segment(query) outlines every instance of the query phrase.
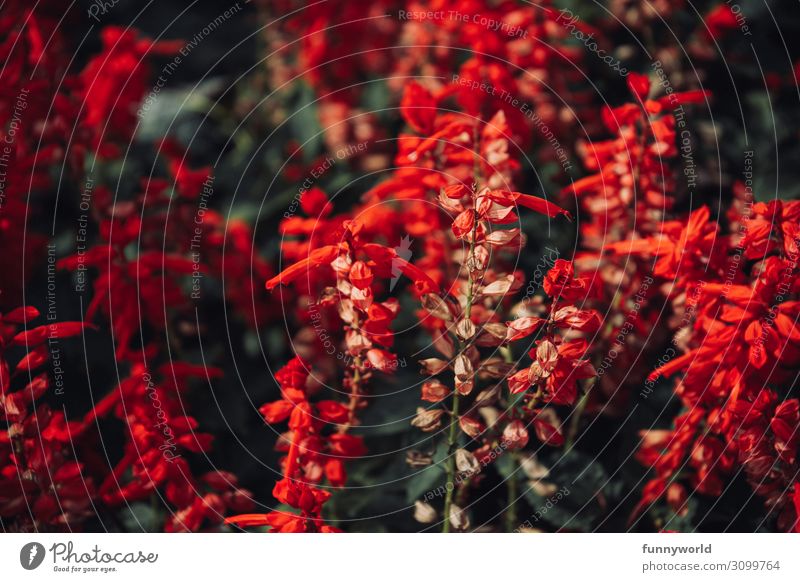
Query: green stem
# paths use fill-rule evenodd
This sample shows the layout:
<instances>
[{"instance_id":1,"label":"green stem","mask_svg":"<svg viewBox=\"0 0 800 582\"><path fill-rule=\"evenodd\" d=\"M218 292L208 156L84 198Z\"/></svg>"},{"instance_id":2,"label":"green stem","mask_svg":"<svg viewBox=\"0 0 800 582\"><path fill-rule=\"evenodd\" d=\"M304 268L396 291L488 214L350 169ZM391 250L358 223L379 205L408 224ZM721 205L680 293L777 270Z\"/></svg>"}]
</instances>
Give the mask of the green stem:
<instances>
[{"instance_id":1,"label":"green stem","mask_svg":"<svg viewBox=\"0 0 800 582\"><path fill-rule=\"evenodd\" d=\"M588 403L589 394L594 383L594 378L592 381L588 383L573 412L565 443L565 449L569 449L572 445L579 429L582 416Z\"/></svg>"},{"instance_id":2,"label":"green stem","mask_svg":"<svg viewBox=\"0 0 800 582\"><path fill-rule=\"evenodd\" d=\"M459 407L459 400L457 392L454 392L451 413L451 420L448 437L448 444L446 472L447 476L446 485L446 493L444 511L444 520L442 532L449 533L450 529L450 514L455 486L455 454L457 439L457 430Z\"/></svg>"},{"instance_id":3,"label":"green stem","mask_svg":"<svg viewBox=\"0 0 800 582\"><path fill-rule=\"evenodd\" d=\"M444 520L442 533L450 533L450 514L455 486L455 475L456 471L455 452L457 447L459 403L459 397L458 390L453 390L452 405L450 413L450 424L448 436L448 443L446 471L446 493L444 509ZM468 272L468 281L467 300L464 312L464 319L471 318L471 310L474 299L474 281L471 272ZM471 235L468 265L472 262L474 256L475 242L478 220L476 216ZM468 342L461 342L459 353L463 353L468 348Z\"/></svg>"},{"instance_id":4,"label":"green stem","mask_svg":"<svg viewBox=\"0 0 800 582\"><path fill-rule=\"evenodd\" d=\"M505 516L505 521L506 531L511 534L516 528L518 522L516 506L516 502L519 495L518 490L518 482L516 476L516 467L518 460L518 456L513 453L514 465L514 469L510 477L506 480L507 492L507 506Z\"/></svg>"}]
</instances>

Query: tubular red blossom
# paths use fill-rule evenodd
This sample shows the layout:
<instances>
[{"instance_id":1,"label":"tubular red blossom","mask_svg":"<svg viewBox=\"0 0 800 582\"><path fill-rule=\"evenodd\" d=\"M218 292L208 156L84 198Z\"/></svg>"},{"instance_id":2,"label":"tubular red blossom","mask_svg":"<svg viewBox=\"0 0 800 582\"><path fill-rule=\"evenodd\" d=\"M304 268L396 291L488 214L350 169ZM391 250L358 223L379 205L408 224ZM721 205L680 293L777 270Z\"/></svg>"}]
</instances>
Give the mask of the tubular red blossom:
<instances>
[{"instance_id":1,"label":"tubular red blossom","mask_svg":"<svg viewBox=\"0 0 800 582\"><path fill-rule=\"evenodd\" d=\"M308 273L310 269L326 265L333 261L338 255L339 251L338 247L334 245L328 245L311 251L308 257L292 265L271 279L266 282L266 287L269 291L281 284L288 284Z\"/></svg>"},{"instance_id":2,"label":"tubular red blossom","mask_svg":"<svg viewBox=\"0 0 800 582\"><path fill-rule=\"evenodd\" d=\"M630 90L638 99L638 100L643 102L648 97L650 90L650 79L645 75L637 73L632 73L627 76L627 84Z\"/></svg>"},{"instance_id":3,"label":"tubular red blossom","mask_svg":"<svg viewBox=\"0 0 800 582\"><path fill-rule=\"evenodd\" d=\"M534 418L533 424L538 438L543 442L552 446L561 446L564 442L564 438L560 430L552 425L548 422Z\"/></svg>"},{"instance_id":4,"label":"tubular red blossom","mask_svg":"<svg viewBox=\"0 0 800 582\"><path fill-rule=\"evenodd\" d=\"M427 134L431 132L436 116L436 101L430 93L417 82L412 81L406 85L400 105L402 116L411 127L420 134Z\"/></svg>"},{"instance_id":5,"label":"tubular red blossom","mask_svg":"<svg viewBox=\"0 0 800 582\"><path fill-rule=\"evenodd\" d=\"M21 332L15 336L11 341L12 345L24 346L30 348L35 347L51 339L65 338L81 334L86 329L98 329L94 325L81 322L58 322L53 324L43 325L27 331Z\"/></svg>"}]
</instances>

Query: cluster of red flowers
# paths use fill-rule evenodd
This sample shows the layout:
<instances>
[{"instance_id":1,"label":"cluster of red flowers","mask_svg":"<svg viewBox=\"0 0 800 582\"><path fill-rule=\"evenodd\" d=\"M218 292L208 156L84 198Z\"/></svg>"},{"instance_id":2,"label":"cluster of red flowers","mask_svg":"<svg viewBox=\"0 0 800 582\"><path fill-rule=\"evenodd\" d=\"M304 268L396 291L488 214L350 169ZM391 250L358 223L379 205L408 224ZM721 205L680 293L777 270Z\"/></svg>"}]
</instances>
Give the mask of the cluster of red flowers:
<instances>
[{"instance_id":1,"label":"cluster of red flowers","mask_svg":"<svg viewBox=\"0 0 800 582\"><path fill-rule=\"evenodd\" d=\"M207 168L190 170L183 150L173 142L156 143L170 173L142 181L141 193L130 200L118 200L105 184L96 184L91 171L84 173L88 155L98 164L115 161L133 137L137 122L136 110L151 83L150 57L176 52L177 43L154 43L129 30L107 26L102 32L103 49L77 73L70 72L57 21L45 8L30 9L14 1L3 13L4 59L3 133L14 157L4 162L1 238L7 240L2 291L3 305L0 374L0 413L8 426L0 432L0 516L11 530L80 529L86 520L111 514L136 501L162 499L165 505L162 527L167 531L196 530L221 524L224 515L252 507L250 493L237 487L235 475L217 470L196 475L185 455L207 453L213 436L199 431L197 421L189 415L186 395L193 380L209 381L220 376L220 370L176 359L181 347L170 343L170 329L193 308L194 287L186 284L190 277L229 277L225 298L241 316L254 322L266 312L251 308L260 286L252 283L271 274L265 260L249 259L253 240L246 224L230 223L198 201L212 182ZM57 295L48 296L47 325L35 325L40 312L29 306L7 309L20 301L26 274L45 262L42 234L30 227L38 217L26 202L34 192L54 188L49 172L54 163L64 163L72 181L85 184L77 252L56 262L52 252L47 256L48 270L67 269L83 282L94 273L93 294L84 322L57 322ZM113 338L120 381L80 419L69 419L46 402L48 393L64 394L59 342L92 329L107 321ZM104 457L99 451L114 418L124 427L124 449ZM45 367L50 363L56 377L55 388ZM49 38L54 47L43 51L43 38Z\"/></svg>"},{"instance_id":2,"label":"cluster of red flowers","mask_svg":"<svg viewBox=\"0 0 800 582\"><path fill-rule=\"evenodd\" d=\"M31 265L44 260L45 233L28 232L26 225L37 218L28 204L31 190L53 187L50 171L54 163L63 162L63 146L68 140L68 126L65 122L75 111L74 104L65 98L56 101L50 111L50 97L56 93L58 80L67 70L55 15L42 11L33 11L22 2L11 2L3 8L0 30L4 40L0 52L5 65L0 73L3 88L0 103L0 135L3 146L0 169L0 241L4 250L2 262L3 276L0 300L4 313L0 321L0 414L6 426L0 431L0 517L14 529L62 527L86 518L91 514L92 479L83 474L85 466L75 458L72 442L81 437L81 427L42 401L53 386L46 365L58 355L58 340L81 334L84 325L76 322L54 322L49 316L47 325L41 325L40 312L32 306L23 306L24 287L32 273ZM45 50L44 43L49 38L56 50Z\"/></svg>"},{"instance_id":3,"label":"cluster of red flowers","mask_svg":"<svg viewBox=\"0 0 800 582\"><path fill-rule=\"evenodd\" d=\"M663 277L663 263L638 268L625 257L607 253L615 246L627 251L633 243L647 250L651 243L643 238L662 230L662 220L674 208L676 187L675 162L680 157L678 134L686 135L685 131L676 131L676 123L686 127L687 112L683 107L701 102L709 96L700 91L675 93L649 98L657 89L646 76L631 73L626 80L633 101L614 108L604 108L601 113L605 125L615 138L580 144L579 150L585 167L591 173L566 187L563 193L575 196L581 209L580 238L581 247L575 258L579 271L592 276L591 302L604 316L605 324L595 341L599 346L598 368L600 379L592 407L602 405L606 413L627 409L630 403L630 387L638 385L645 380L648 370L637 363L640 354L659 349L663 301L658 296L653 276ZM665 253L665 260L681 261L683 249L675 249L672 253Z\"/></svg>"},{"instance_id":4,"label":"cluster of red flowers","mask_svg":"<svg viewBox=\"0 0 800 582\"><path fill-rule=\"evenodd\" d=\"M377 303L375 298L387 292L386 278L403 274L412 279L411 294L419 300L418 323L432 335L432 347L441 356L422 360L424 374L437 377L424 383L421 398L435 406L420 408L412 424L427 432L438 430L448 414L448 494L443 528L465 529L465 514L453 500L457 456L462 467L476 464L498 446L511 450L525 447L531 425L540 440L556 446L564 442L558 417L551 405L573 405L578 395L577 381L595 376L584 339L564 338L557 330L569 330L580 335L595 332L601 323L598 313L573 306L587 292L587 281L574 277L571 263L559 259L543 283L551 304L525 301L516 307L520 317L508 321L512 297L523 285L525 274L514 270L512 260L525 243L519 225L518 209L527 208L551 218L569 213L545 199L511 190L513 175L520 164L509 154L511 129L502 110L488 121L444 107L447 92L436 96L412 81L405 90L400 111L416 135L401 135L396 172L365 195L363 204L344 216L333 216L327 198L318 188L304 193L300 205L310 218L286 217L281 232L299 239L284 241L283 252L295 262L266 283L267 289L294 284L301 292L295 306L300 320L318 331L325 320L325 341L317 342L317 348L344 344L343 390L351 394L347 409L327 399L309 405L303 384L328 382L330 375L292 377L292 372L305 364L298 358L279 374L284 398L261 409L270 424L289 418L289 452L280 481L273 492L276 498L302 511L301 517L279 513L238 516L228 521L242 525L270 525L277 531L320 529L319 504L325 496L307 484L319 482L324 474L332 487L343 485L343 470L335 458L322 463L328 450L341 457L344 431L355 423L359 399L372 371L393 372L395 357L384 350L392 345L391 323L401 302L393 298ZM405 236L426 234L425 254L413 265L385 242L398 240L398 226ZM542 330L531 352L532 366L515 372L511 344ZM481 420L481 411L520 393L524 394L489 424ZM457 447L459 429L469 437L473 451ZM327 438L320 435L325 423L334 423L340 428ZM335 325L319 311L335 309L339 320ZM350 436L352 454L364 454L361 443ZM441 374L452 374L453 389L438 378ZM503 395L502 382L507 379L511 390ZM438 406L449 398L449 408Z\"/></svg>"},{"instance_id":5,"label":"cluster of red flowers","mask_svg":"<svg viewBox=\"0 0 800 582\"><path fill-rule=\"evenodd\" d=\"M359 438L346 434L348 423L352 421L354 408L358 401L358 378L350 378L354 393L351 409L334 400L322 400L311 404L308 400L309 391L313 391L313 380L306 362L297 357L275 374L280 385L283 399L263 406L260 410L270 425L288 420L290 432L283 435L280 445L282 450L289 449L283 468L283 478L276 483L272 493L278 501L301 511L300 515L276 511L269 514L246 514L227 519L228 523L244 526L268 525L278 532L328 532L336 530L323 522L321 515L322 504L330 498L330 492L311 486L326 477L331 486L338 487L345 482L345 472L341 456L357 456L365 451ZM341 428L332 434L323 434L326 424L337 425Z\"/></svg>"},{"instance_id":6,"label":"cluster of red flowers","mask_svg":"<svg viewBox=\"0 0 800 582\"><path fill-rule=\"evenodd\" d=\"M800 424L797 399L788 397L798 356L798 304L793 299L800 287L797 268L798 204L793 202L754 203L741 189L727 213L727 231L705 206L682 218L672 210L676 168L669 161L677 156L675 123L684 121L683 105L709 97L699 92L669 94L657 100L648 100L652 87L646 78L632 75L628 82L637 102L612 110L606 118L618 127L618 138L587 147L586 166L599 172L570 186L595 217L601 209L606 220L584 222L584 245L601 249L587 253L580 262L586 268L596 269L615 299L604 308L610 323L600 340L607 343L606 358L621 351L627 363L636 359L644 335L653 331L638 318L649 309L670 309L675 316L661 329L675 334L646 383L649 391L657 378L683 373L674 390L686 410L676 419L674 430L645 430L639 460L655 470L655 477L647 483L634 517L663 496L678 515L688 512L687 486L698 493L720 496L731 476L743 469L755 493L766 498L767 507L777 515L780 530L798 529L800 489L796 459ZM627 384L618 374L608 385L614 396ZM674 116L663 117L665 107L677 110ZM642 295L642 287L656 290Z\"/></svg>"},{"instance_id":7,"label":"cluster of red flowers","mask_svg":"<svg viewBox=\"0 0 800 582\"><path fill-rule=\"evenodd\" d=\"M800 531L800 405L795 393L800 349L800 202L754 202L752 191L737 183L715 207L694 205L681 194L697 185L689 111L715 98L704 90L676 90L657 66L652 77L631 72L626 79L629 103L600 108L583 78L586 38L604 47L603 33L544 2L536 5L478 0L323 2L313 16L294 0L258 3L263 17L281 16L270 29L272 81L277 88L303 78L314 90L328 152L394 137L394 160L363 157L389 145L354 149L359 168L387 173L348 209L317 186L306 189L280 222L280 267L255 254L252 226L208 208L215 185L211 167L198 167L180 143L165 137L150 145L155 160L152 174L124 190L96 177L119 161L136 135L137 111L153 81L152 57L174 57L181 43L149 41L133 30L109 26L100 31L101 51L74 71L55 10L11 1L0 16L2 69L0 95L0 270L0 519L5 530L75 530L148 500L163 504L156 526L166 531L196 531L230 525L284 532L338 532L328 502L347 483L349 463L368 454L358 418L376 384L404 363L397 322L411 320L420 354L421 401L410 423L444 450L443 507L417 501L416 520L449 531L470 529L470 498L487 476L483 469L501 457L520 469L534 448L573 446L583 413L617 418L661 383L682 407L670 428L644 430L636 458L650 471L630 522L663 502L675 515L686 515L695 495L720 496L740 473L781 531ZM201 469L215 436L200 427L191 392L220 379L223 370L193 360L181 347L206 334L196 315L211 281L220 281L223 306L255 330L281 311L291 335L292 359L273 375L282 397L259 408L265 422L276 431L280 466L272 494L280 506L263 515L230 471ZM89 410L55 405L63 391L59 345L83 335L110 334L117 380L112 387L91 388ZM51 170L60 164L64 181L85 186L72 207L81 211L68 253L44 252L52 233L37 232L43 217L31 197L57 189ZM59 321L51 293L47 312L32 307L25 286L38 268L90 283L91 297L81 321ZM575 254L551 262L533 292L518 296L531 277L520 268L531 224L565 227L577 217ZM399 135L362 108L366 78L386 74L388 101L406 127ZM537 163L556 162L560 194L527 185L523 157L531 150ZM612 11L634 27L678 10L683 2L646 10L640 3L612 2ZM718 39L738 24L723 3L707 16L707 34ZM576 152L588 175L571 183L566 166ZM407 457L413 468L434 464L433 453L414 451ZM298 178L297 166L289 162L282 178ZM120 450L104 449L112 431Z\"/></svg>"},{"instance_id":8,"label":"cluster of red flowers","mask_svg":"<svg viewBox=\"0 0 800 582\"><path fill-rule=\"evenodd\" d=\"M675 211L678 176L691 183L697 179L691 167L680 172L678 162L694 146L687 128L687 107L709 102L707 91L678 91L634 72L627 77L632 103L602 110L600 118L614 139L579 144L578 150L590 175L567 186L563 193L576 198L582 211L575 263L558 259L543 283L550 302L538 297L513 306L509 300L523 284L524 274L509 269L508 257L525 246L520 228L497 228L519 222L515 207L527 207L551 217L567 213L545 200L513 191L512 183L520 166L510 146L525 144L530 132L519 110L497 99L497 88L528 96L516 79L517 67L534 67L512 58L522 43L481 31L474 57L457 67L448 49L400 48L399 66L405 74L420 74L420 63L450 84L393 80L403 90L399 108L413 135L401 135L393 175L365 194L361 203L344 216L332 217L327 198L318 189L303 196L308 219L285 219L282 233L304 239L283 242L284 257L297 262L267 284L268 288L303 277L303 302L315 304L314 294L322 292L325 301L340 301L341 289L325 291L321 279L343 273L340 250L310 242L347 235L350 221L363 222L363 236L391 243L404 236L425 234L425 247L415 263L436 286L436 292L418 278L412 293L424 307L416 314L440 356L424 359L422 399L435 406L419 408L412 424L429 433L444 428L447 438L447 492L443 520L445 530L467 528L466 514L455 502L466 500L469 486L455 474L482 464L491 450L525 448L530 425L541 441L559 447L564 441L556 406L575 406L580 391L578 381L598 377L597 390L583 396L592 411L609 414L629 406L633 387L679 371L686 373L675 389L687 411L677 419L675 431L648 431L639 458L656 470L633 517L664 495L677 514L686 513L687 483L700 493L720 495L727 478L743 468L756 493L765 497L782 530L797 528L797 482L798 408L796 399L786 399L795 355L797 284L793 204L752 206L753 217L741 216L743 204L735 197L728 215L732 234L741 222L742 234L724 236L706 207L687 216ZM515 22L524 27L542 18L552 22L560 17L550 10L502 7L495 12L478 2L472 14L493 14L498 22ZM435 16L408 19L405 25L419 36L471 35L476 28L454 26ZM342 48L329 37L340 34L335 26L311 31L316 57ZM652 373L643 365L666 344L685 351ZM309 79L323 99L350 93L337 91L335 77L325 82L315 72ZM514 357L513 342L537 333L525 367ZM376 42L372 35L351 35L348 53L374 59L381 54L358 52L360 42ZM341 318L339 335L352 353L353 317ZM469 437L468 450L458 447L458 429ZM424 504L425 521L435 521L438 511ZM388 42L397 30L390 26L381 30ZM671 310L670 326L661 324L665 309ZM501 414L486 414L499 401ZM365 71L353 68L346 74L359 76Z\"/></svg>"},{"instance_id":9,"label":"cluster of red flowers","mask_svg":"<svg viewBox=\"0 0 800 582\"><path fill-rule=\"evenodd\" d=\"M49 376L43 369L50 360L49 343L80 334L85 326L77 322L63 322L26 328L41 316L34 307L16 309L4 314L0 320L2 331L0 338L0 386L2 390L0 413L9 427L0 434L0 517L12 520L18 527L32 519L35 527L64 526L91 516L91 498L95 493L93 480L84 476L82 464L75 460L71 448L72 443L83 435L81 423L67 421L63 411L54 411L45 403L38 402L51 387ZM17 360L12 373L9 358L15 347L23 348L25 355ZM13 383L22 386L12 390Z\"/></svg>"},{"instance_id":10,"label":"cluster of red flowers","mask_svg":"<svg viewBox=\"0 0 800 582\"><path fill-rule=\"evenodd\" d=\"M377 2L322 3L311 18L301 1L262 2L265 20L273 22L266 37L274 56L267 63L276 87L284 87L300 78L312 85L320 104L319 111L328 150L336 151L353 142L370 142L369 153L374 155L389 132L380 126L374 113L362 109L358 102L369 86L362 79L384 79L393 97L390 106L396 106L407 92L408 79L415 78L438 96L453 96L458 108L466 114L488 119L499 110L504 112L517 146L550 145L538 148L539 159L568 165L566 146L579 130L594 133L597 123L589 107L591 98L582 73L583 52L570 39L570 31L563 26L564 14L553 7L551 0L538 3L536 8L512 2L493 2L485 0L438 0L431 2L384 0ZM274 20L276 13L286 17Z\"/></svg>"},{"instance_id":11,"label":"cluster of red flowers","mask_svg":"<svg viewBox=\"0 0 800 582\"><path fill-rule=\"evenodd\" d=\"M663 364L651 374L651 378L684 374L674 390L687 410L676 421L674 431L648 431L639 458L656 469L656 477L646 485L642 507L664 495L677 513L686 512L687 489L710 495L720 496L730 475L741 467L754 491L777 516L780 530L799 530L800 483L797 453L800 442L800 406L797 399L787 397L787 387L793 382L800 353L799 303L792 299L800 289L798 269L800 202L746 204L740 231L725 235L706 207L693 212L686 224L676 221L665 223L660 233L646 245L636 244L638 256L657 256L656 273L671 285L670 300L687 302L693 313L677 331L684 353Z\"/></svg>"}]
</instances>

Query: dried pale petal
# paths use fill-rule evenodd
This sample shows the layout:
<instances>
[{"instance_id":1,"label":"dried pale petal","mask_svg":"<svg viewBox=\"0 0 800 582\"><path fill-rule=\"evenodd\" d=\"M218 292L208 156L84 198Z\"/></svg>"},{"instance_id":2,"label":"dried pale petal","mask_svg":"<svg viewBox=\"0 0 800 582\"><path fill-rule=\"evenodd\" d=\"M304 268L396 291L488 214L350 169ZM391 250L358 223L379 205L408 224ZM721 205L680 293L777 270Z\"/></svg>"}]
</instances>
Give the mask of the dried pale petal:
<instances>
[{"instance_id":1,"label":"dried pale petal","mask_svg":"<svg viewBox=\"0 0 800 582\"><path fill-rule=\"evenodd\" d=\"M545 339L538 344L536 352L536 358L544 373L548 376L554 369L558 360L558 350L554 343L549 340Z\"/></svg>"},{"instance_id":2,"label":"dried pale petal","mask_svg":"<svg viewBox=\"0 0 800 582\"><path fill-rule=\"evenodd\" d=\"M492 205L492 200L482 193L476 197L475 203L475 207L478 213L482 219L485 219L487 213L490 209Z\"/></svg>"},{"instance_id":3,"label":"dried pale petal","mask_svg":"<svg viewBox=\"0 0 800 582\"><path fill-rule=\"evenodd\" d=\"M456 378L460 381L465 382L470 380L474 374L474 371L472 363L468 357L463 353L457 356L454 363L454 371Z\"/></svg>"},{"instance_id":4,"label":"dried pale petal","mask_svg":"<svg viewBox=\"0 0 800 582\"><path fill-rule=\"evenodd\" d=\"M456 466L459 472L470 474L477 473L480 471L480 463L476 457L470 452L464 449L457 449L455 453L455 458Z\"/></svg>"},{"instance_id":5,"label":"dried pale petal","mask_svg":"<svg viewBox=\"0 0 800 582\"><path fill-rule=\"evenodd\" d=\"M373 302L373 294L370 288L360 289L352 285L350 293L350 297L353 301L354 305L361 310L366 311L370 307Z\"/></svg>"},{"instance_id":6,"label":"dried pale petal","mask_svg":"<svg viewBox=\"0 0 800 582\"><path fill-rule=\"evenodd\" d=\"M484 247L478 244L474 249L472 255L467 259L466 264L469 271L473 273L485 271L488 265L490 257L489 251Z\"/></svg>"},{"instance_id":7,"label":"dried pale petal","mask_svg":"<svg viewBox=\"0 0 800 582\"><path fill-rule=\"evenodd\" d=\"M456 333L460 338L464 340L468 340L474 336L476 332L476 328L474 323L469 319L463 319L456 324Z\"/></svg>"},{"instance_id":8,"label":"dried pale petal","mask_svg":"<svg viewBox=\"0 0 800 582\"><path fill-rule=\"evenodd\" d=\"M438 380L432 380L423 383L422 390L422 400L430 402L439 402L445 399L450 393L450 389Z\"/></svg>"},{"instance_id":9,"label":"dried pale petal","mask_svg":"<svg viewBox=\"0 0 800 582\"><path fill-rule=\"evenodd\" d=\"M416 427L425 432L430 432L438 429L441 425L441 418L444 413L444 411L440 409L429 410L418 406L416 417L411 421L411 425Z\"/></svg>"},{"instance_id":10,"label":"dried pale petal","mask_svg":"<svg viewBox=\"0 0 800 582\"><path fill-rule=\"evenodd\" d=\"M573 305L568 305L557 310L553 317L554 322L559 322L563 321L574 314L579 311L577 307Z\"/></svg>"},{"instance_id":11,"label":"dried pale petal","mask_svg":"<svg viewBox=\"0 0 800 582\"><path fill-rule=\"evenodd\" d=\"M476 397L474 402L474 406L478 407L487 406L494 404L497 400L500 394L500 385L495 385L488 389L481 391Z\"/></svg>"},{"instance_id":12,"label":"dried pale petal","mask_svg":"<svg viewBox=\"0 0 800 582\"><path fill-rule=\"evenodd\" d=\"M520 464L523 471L528 478L532 480L540 480L548 477L550 473L548 468L539 461L535 453L529 455L522 458Z\"/></svg>"},{"instance_id":13,"label":"dried pale petal","mask_svg":"<svg viewBox=\"0 0 800 582\"><path fill-rule=\"evenodd\" d=\"M367 358L372 367L378 370L386 372L387 371L394 371L397 367L397 361L395 355L380 349L374 348L367 351Z\"/></svg>"},{"instance_id":14,"label":"dried pale petal","mask_svg":"<svg viewBox=\"0 0 800 582\"><path fill-rule=\"evenodd\" d=\"M602 324L599 314L593 310L580 310L573 306L568 306L558 310L554 316L554 321L562 327L567 327L587 333L592 333L598 330Z\"/></svg>"},{"instance_id":15,"label":"dried pale petal","mask_svg":"<svg viewBox=\"0 0 800 582\"><path fill-rule=\"evenodd\" d=\"M482 423L471 415L464 415L459 418L459 425L464 433L473 438L477 437L483 430Z\"/></svg>"},{"instance_id":16,"label":"dried pale petal","mask_svg":"<svg viewBox=\"0 0 800 582\"><path fill-rule=\"evenodd\" d=\"M469 528L470 522L466 512L456 504L452 504L450 508L450 515L449 517L451 525L458 531L464 531Z\"/></svg>"},{"instance_id":17,"label":"dried pale petal","mask_svg":"<svg viewBox=\"0 0 800 582\"><path fill-rule=\"evenodd\" d=\"M356 318L355 308L352 301L348 298L342 298L339 302L337 306L337 310L340 317L344 322L350 324L354 322Z\"/></svg>"},{"instance_id":18,"label":"dried pale petal","mask_svg":"<svg viewBox=\"0 0 800 582\"><path fill-rule=\"evenodd\" d=\"M448 362L437 358L427 358L429 359L420 360L419 362L422 367L421 373L428 375L434 375L448 369Z\"/></svg>"},{"instance_id":19,"label":"dried pale petal","mask_svg":"<svg viewBox=\"0 0 800 582\"><path fill-rule=\"evenodd\" d=\"M406 458L406 462L410 467L415 468L430 466L433 462L432 454L423 452L416 450L407 451Z\"/></svg>"},{"instance_id":20,"label":"dried pale petal","mask_svg":"<svg viewBox=\"0 0 800 582\"><path fill-rule=\"evenodd\" d=\"M478 413L482 418L487 428L492 428L497 422L500 418L500 411L496 407L490 406L485 406L478 409Z\"/></svg>"},{"instance_id":21,"label":"dried pale petal","mask_svg":"<svg viewBox=\"0 0 800 582\"><path fill-rule=\"evenodd\" d=\"M535 384L550 375L544 371L541 366L537 361L534 361L528 370L528 381L530 385Z\"/></svg>"},{"instance_id":22,"label":"dried pale petal","mask_svg":"<svg viewBox=\"0 0 800 582\"><path fill-rule=\"evenodd\" d=\"M454 318L448 303L438 295L431 293L429 293L422 296L422 305L433 316L446 321L452 321Z\"/></svg>"},{"instance_id":23,"label":"dried pale petal","mask_svg":"<svg viewBox=\"0 0 800 582\"><path fill-rule=\"evenodd\" d=\"M482 347L495 347L501 345L505 342L506 338L507 329L505 325L501 323L494 322L485 324L481 328L481 332L476 340L476 344Z\"/></svg>"},{"instance_id":24,"label":"dried pale petal","mask_svg":"<svg viewBox=\"0 0 800 582\"><path fill-rule=\"evenodd\" d=\"M517 222L517 216L512 207L506 206L493 202L485 214L486 221L487 220L494 223L506 224L510 222Z\"/></svg>"},{"instance_id":25,"label":"dried pale petal","mask_svg":"<svg viewBox=\"0 0 800 582\"><path fill-rule=\"evenodd\" d=\"M446 211L452 214L457 214L463 211L464 208L458 199L452 199L448 197L441 191L438 197L439 205Z\"/></svg>"},{"instance_id":26,"label":"dried pale petal","mask_svg":"<svg viewBox=\"0 0 800 582\"><path fill-rule=\"evenodd\" d=\"M372 342L364 335L357 330L353 329L350 329L346 332L345 337L346 345L349 352L353 354L357 354L372 347Z\"/></svg>"},{"instance_id":27,"label":"dried pale petal","mask_svg":"<svg viewBox=\"0 0 800 582\"><path fill-rule=\"evenodd\" d=\"M517 239L520 233L519 227L506 230L496 230L487 235L486 239L486 243L493 246L503 246L509 244Z\"/></svg>"},{"instance_id":28,"label":"dried pale petal","mask_svg":"<svg viewBox=\"0 0 800 582\"><path fill-rule=\"evenodd\" d=\"M479 375L482 379L505 379L511 374L514 369L514 365L500 358L495 357L491 357L480 363L480 366L478 371Z\"/></svg>"},{"instance_id":29,"label":"dried pale petal","mask_svg":"<svg viewBox=\"0 0 800 582\"><path fill-rule=\"evenodd\" d=\"M506 444L509 449L519 449L523 448L527 445L529 438L528 432L524 424L519 420L512 420L505 428L503 432L503 437Z\"/></svg>"},{"instance_id":30,"label":"dried pale petal","mask_svg":"<svg viewBox=\"0 0 800 582\"><path fill-rule=\"evenodd\" d=\"M482 296L494 297L501 297L509 293L514 283L514 279L513 275L508 275L495 281L486 286L481 291Z\"/></svg>"},{"instance_id":31,"label":"dried pale petal","mask_svg":"<svg viewBox=\"0 0 800 582\"><path fill-rule=\"evenodd\" d=\"M432 343L433 347L448 359L452 359L455 352L455 347L452 339L447 333L441 333L436 335Z\"/></svg>"},{"instance_id":32,"label":"dried pale petal","mask_svg":"<svg viewBox=\"0 0 800 582\"><path fill-rule=\"evenodd\" d=\"M437 512L430 504L417 500L415 503L414 518L417 522L425 524L432 523L437 519Z\"/></svg>"},{"instance_id":33,"label":"dried pale petal","mask_svg":"<svg viewBox=\"0 0 800 582\"><path fill-rule=\"evenodd\" d=\"M554 494L558 491L558 486L554 484L537 480L529 481L530 488L541 497L549 497Z\"/></svg>"},{"instance_id":34,"label":"dried pale petal","mask_svg":"<svg viewBox=\"0 0 800 582\"><path fill-rule=\"evenodd\" d=\"M342 296L349 297L351 293L353 287L351 283L347 279L343 278L338 278L336 284L336 289Z\"/></svg>"},{"instance_id":35,"label":"dried pale petal","mask_svg":"<svg viewBox=\"0 0 800 582\"><path fill-rule=\"evenodd\" d=\"M472 391L474 387L474 382L471 380L463 381L456 378L455 385L456 391L463 396L469 395Z\"/></svg>"},{"instance_id":36,"label":"dried pale petal","mask_svg":"<svg viewBox=\"0 0 800 582\"><path fill-rule=\"evenodd\" d=\"M352 260L349 256L345 255L338 255L330 264L331 266L338 276L343 277L348 277L352 264Z\"/></svg>"}]
</instances>

